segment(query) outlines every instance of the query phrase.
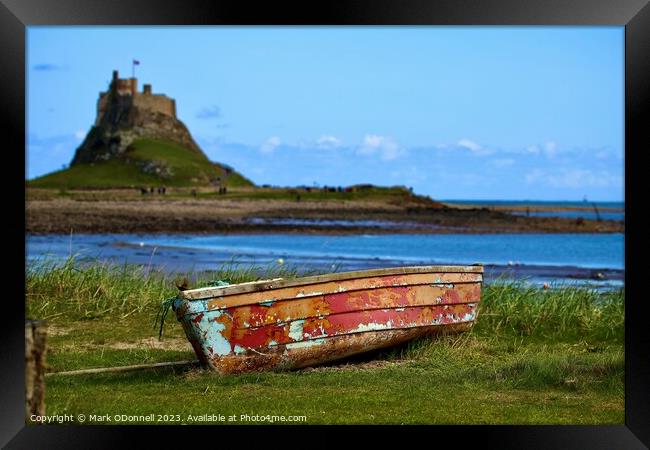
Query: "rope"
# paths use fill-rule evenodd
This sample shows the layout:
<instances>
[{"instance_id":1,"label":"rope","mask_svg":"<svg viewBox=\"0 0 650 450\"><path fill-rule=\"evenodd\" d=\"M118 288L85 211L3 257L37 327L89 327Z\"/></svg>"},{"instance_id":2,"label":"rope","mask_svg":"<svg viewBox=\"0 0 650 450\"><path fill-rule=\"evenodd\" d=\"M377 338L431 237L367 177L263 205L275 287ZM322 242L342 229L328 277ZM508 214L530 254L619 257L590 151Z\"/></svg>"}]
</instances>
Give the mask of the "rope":
<instances>
[{"instance_id":1,"label":"rope","mask_svg":"<svg viewBox=\"0 0 650 450\"><path fill-rule=\"evenodd\" d=\"M162 340L165 319L170 310L173 309L173 305L175 301L180 299L178 296L179 295L166 299L161 302L159 310L156 316L153 327L155 330L160 320L159 335L159 340ZM204 287L221 287L230 285L230 282L227 280L216 279L208 282Z\"/></svg>"}]
</instances>

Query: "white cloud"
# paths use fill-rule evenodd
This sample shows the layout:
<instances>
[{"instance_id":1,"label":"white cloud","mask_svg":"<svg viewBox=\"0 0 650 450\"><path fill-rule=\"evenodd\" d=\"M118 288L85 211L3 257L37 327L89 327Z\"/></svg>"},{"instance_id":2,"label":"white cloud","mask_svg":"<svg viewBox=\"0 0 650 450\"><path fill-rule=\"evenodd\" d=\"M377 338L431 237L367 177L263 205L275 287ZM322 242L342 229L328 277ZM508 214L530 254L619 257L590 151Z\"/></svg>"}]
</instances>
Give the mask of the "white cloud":
<instances>
[{"instance_id":1,"label":"white cloud","mask_svg":"<svg viewBox=\"0 0 650 450\"><path fill-rule=\"evenodd\" d=\"M74 134L75 138L80 141L83 140L86 135L86 132L83 130L77 130Z\"/></svg>"},{"instance_id":2,"label":"white cloud","mask_svg":"<svg viewBox=\"0 0 650 450\"><path fill-rule=\"evenodd\" d=\"M363 143L361 147L359 147L358 152L360 154L368 155L376 153L380 147L381 143L384 138L380 136L372 135L366 135Z\"/></svg>"},{"instance_id":3,"label":"white cloud","mask_svg":"<svg viewBox=\"0 0 650 450\"><path fill-rule=\"evenodd\" d=\"M559 152L558 144L554 141L548 141L541 145L536 144L527 146L524 152L529 154L536 155L542 154L551 159L555 157ZM517 152L521 154L521 151Z\"/></svg>"},{"instance_id":4,"label":"white cloud","mask_svg":"<svg viewBox=\"0 0 650 450\"><path fill-rule=\"evenodd\" d=\"M371 155L378 154L382 160L393 160L405 154L405 149L397 144L395 141L388 137L376 135L365 135L363 143L357 150L357 153L363 155Z\"/></svg>"},{"instance_id":5,"label":"white cloud","mask_svg":"<svg viewBox=\"0 0 650 450\"><path fill-rule=\"evenodd\" d=\"M620 175L614 175L606 171L592 172L594 171L583 169L568 169L564 168L556 171L551 171L539 169L535 169L526 175L526 182L529 184L541 183L547 186L555 188L574 188L593 187L597 188L618 187L623 186L623 177Z\"/></svg>"},{"instance_id":6,"label":"white cloud","mask_svg":"<svg viewBox=\"0 0 650 450\"><path fill-rule=\"evenodd\" d=\"M511 166L515 164L515 160L510 158L506 158L504 159L497 159L493 161L492 162L493 165L498 168L502 168Z\"/></svg>"},{"instance_id":7,"label":"white cloud","mask_svg":"<svg viewBox=\"0 0 650 450\"><path fill-rule=\"evenodd\" d=\"M609 157L609 153L607 151L603 150L598 152L597 152L595 156L597 159L602 160L606 159Z\"/></svg>"},{"instance_id":8,"label":"white cloud","mask_svg":"<svg viewBox=\"0 0 650 450\"><path fill-rule=\"evenodd\" d=\"M279 137L275 136L269 138L264 142L260 148L261 152L266 154L271 153L281 144L281 141Z\"/></svg>"},{"instance_id":9,"label":"white cloud","mask_svg":"<svg viewBox=\"0 0 650 450\"><path fill-rule=\"evenodd\" d=\"M476 155L487 155L493 153L493 151L489 149L485 148L479 144L469 139L463 138L457 142L457 146L470 151Z\"/></svg>"},{"instance_id":10,"label":"white cloud","mask_svg":"<svg viewBox=\"0 0 650 450\"><path fill-rule=\"evenodd\" d=\"M477 152L481 150L482 148L480 145L468 139L462 139L456 144L459 146L468 149L473 152Z\"/></svg>"},{"instance_id":11,"label":"white cloud","mask_svg":"<svg viewBox=\"0 0 650 450\"><path fill-rule=\"evenodd\" d=\"M322 135L316 142L318 147L321 148L336 148L340 146L342 141L334 136L328 135Z\"/></svg>"},{"instance_id":12,"label":"white cloud","mask_svg":"<svg viewBox=\"0 0 650 450\"><path fill-rule=\"evenodd\" d=\"M534 154L539 154L540 152L540 150L538 146L536 145L532 145L526 148L527 152Z\"/></svg>"},{"instance_id":13,"label":"white cloud","mask_svg":"<svg viewBox=\"0 0 650 450\"><path fill-rule=\"evenodd\" d=\"M556 155L558 150L557 143L553 141L549 141L544 144L544 151L547 157L552 158Z\"/></svg>"}]
</instances>

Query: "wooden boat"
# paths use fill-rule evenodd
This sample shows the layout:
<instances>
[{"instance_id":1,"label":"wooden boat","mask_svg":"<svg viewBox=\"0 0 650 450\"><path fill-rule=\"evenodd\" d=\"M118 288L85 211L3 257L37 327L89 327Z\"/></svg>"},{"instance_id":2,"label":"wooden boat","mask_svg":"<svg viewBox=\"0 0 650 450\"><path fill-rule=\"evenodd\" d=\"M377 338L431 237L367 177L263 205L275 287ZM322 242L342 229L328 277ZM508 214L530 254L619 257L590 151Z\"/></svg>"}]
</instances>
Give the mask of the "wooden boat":
<instances>
[{"instance_id":1,"label":"wooden boat","mask_svg":"<svg viewBox=\"0 0 650 450\"><path fill-rule=\"evenodd\" d=\"M239 373L251 371L292 369L315 365L371 350L395 345L419 337L443 332L454 333L469 329L476 320L483 276L483 267L479 265L467 266L419 266L339 273L293 279L277 279L182 291L173 304L173 308L202 365L222 373Z\"/></svg>"}]
</instances>

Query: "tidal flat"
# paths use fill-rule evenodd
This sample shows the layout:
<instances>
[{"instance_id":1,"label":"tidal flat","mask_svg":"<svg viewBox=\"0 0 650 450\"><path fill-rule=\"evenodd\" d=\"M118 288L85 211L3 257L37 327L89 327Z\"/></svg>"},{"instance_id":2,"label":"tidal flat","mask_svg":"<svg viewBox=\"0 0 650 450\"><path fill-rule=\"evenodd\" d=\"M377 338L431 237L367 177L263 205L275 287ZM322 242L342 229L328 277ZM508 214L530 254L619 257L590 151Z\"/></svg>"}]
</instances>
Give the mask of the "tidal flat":
<instances>
[{"instance_id":1,"label":"tidal flat","mask_svg":"<svg viewBox=\"0 0 650 450\"><path fill-rule=\"evenodd\" d=\"M242 187L229 189L224 196L209 189L170 188L166 195L153 194L141 195L137 189L69 190L28 188L27 192L26 211L26 234L112 233L308 233L331 234L390 233L420 234L473 233L624 233L624 221L604 220L600 221L581 218L530 216L506 213L498 208L452 206L424 197L415 195L403 188L374 188L358 192L325 192L293 188L279 189L247 188Z\"/></svg>"}]
</instances>

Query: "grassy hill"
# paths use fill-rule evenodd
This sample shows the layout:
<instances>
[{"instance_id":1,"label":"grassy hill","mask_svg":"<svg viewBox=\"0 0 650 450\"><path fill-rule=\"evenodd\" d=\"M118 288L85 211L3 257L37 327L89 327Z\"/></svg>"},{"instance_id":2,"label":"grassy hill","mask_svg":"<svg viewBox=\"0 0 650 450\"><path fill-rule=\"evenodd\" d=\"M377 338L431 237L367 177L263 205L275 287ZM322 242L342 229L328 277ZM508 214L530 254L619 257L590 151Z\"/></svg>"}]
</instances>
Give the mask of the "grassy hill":
<instances>
[{"instance_id":1,"label":"grassy hill","mask_svg":"<svg viewBox=\"0 0 650 450\"><path fill-rule=\"evenodd\" d=\"M123 155L117 158L98 163L78 164L66 169L54 172L29 181L27 186L47 188L91 188L153 186L206 186L220 178L222 184L230 187L253 186L252 182L230 168L210 161L203 155L197 154L171 142L143 139L134 142L131 148Z\"/></svg>"}]
</instances>

